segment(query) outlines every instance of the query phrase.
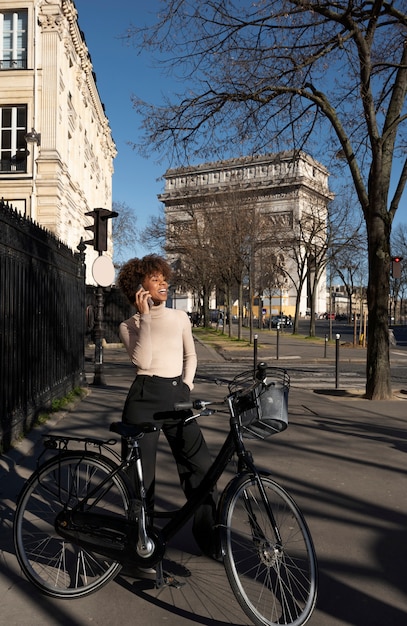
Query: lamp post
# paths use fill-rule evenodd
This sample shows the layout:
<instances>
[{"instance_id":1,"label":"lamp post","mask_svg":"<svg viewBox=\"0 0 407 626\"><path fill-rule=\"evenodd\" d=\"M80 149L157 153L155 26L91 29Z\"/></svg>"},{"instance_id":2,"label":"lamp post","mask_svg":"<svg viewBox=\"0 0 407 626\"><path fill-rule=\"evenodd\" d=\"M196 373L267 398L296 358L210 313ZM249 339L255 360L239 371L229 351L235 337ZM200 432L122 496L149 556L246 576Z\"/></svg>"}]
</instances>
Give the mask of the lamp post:
<instances>
[{"instance_id":1,"label":"lamp post","mask_svg":"<svg viewBox=\"0 0 407 626\"><path fill-rule=\"evenodd\" d=\"M28 131L24 137L24 138L27 144L35 144L40 147L41 141L41 134L37 132L36 132L34 128L33 127L29 133Z\"/></svg>"},{"instance_id":2,"label":"lamp post","mask_svg":"<svg viewBox=\"0 0 407 626\"><path fill-rule=\"evenodd\" d=\"M41 134L36 131L33 127L30 132L25 133L24 138L26 142L27 146L32 146L32 186L31 199L30 214L31 219L37 218L36 211L36 149L38 149L41 144Z\"/></svg>"}]
</instances>

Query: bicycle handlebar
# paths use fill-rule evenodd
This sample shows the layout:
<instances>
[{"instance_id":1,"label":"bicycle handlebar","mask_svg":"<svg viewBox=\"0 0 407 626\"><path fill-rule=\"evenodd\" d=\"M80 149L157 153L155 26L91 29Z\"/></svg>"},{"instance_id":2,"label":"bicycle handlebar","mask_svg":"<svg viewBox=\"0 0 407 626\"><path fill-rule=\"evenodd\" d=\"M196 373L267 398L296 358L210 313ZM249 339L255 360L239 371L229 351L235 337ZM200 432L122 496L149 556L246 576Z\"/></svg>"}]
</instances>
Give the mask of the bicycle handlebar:
<instances>
[{"instance_id":1,"label":"bicycle handlebar","mask_svg":"<svg viewBox=\"0 0 407 626\"><path fill-rule=\"evenodd\" d=\"M203 415L209 415L214 412L206 407L214 403L212 402L205 401L201 399L195 399L195 400L179 402L174 405L174 411L167 413L167 418L179 420L179 419L183 419L187 421ZM255 384L265 380L268 366L266 362L260 362L257 366L255 375L253 381ZM200 415L193 415L191 410L200 411ZM156 414L157 418L161 414ZM183 411L185 415L181 415Z\"/></svg>"},{"instance_id":2,"label":"bicycle handlebar","mask_svg":"<svg viewBox=\"0 0 407 626\"><path fill-rule=\"evenodd\" d=\"M175 411L180 410L185 410L189 409L200 410L213 403L198 399L195 400L176 403L174 406ZM254 377L253 382L261 382L265 380L267 372L268 366L266 362L261 362L257 364L256 372ZM224 382L230 382L229 380Z\"/></svg>"},{"instance_id":3,"label":"bicycle handlebar","mask_svg":"<svg viewBox=\"0 0 407 626\"><path fill-rule=\"evenodd\" d=\"M259 381L264 381L266 377L266 372L268 367L267 363L263 362L259 362L257 366L257 370L255 375L255 379Z\"/></svg>"},{"instance_id":4,"label":"bicycle handlebar","mask_svg":"<svg viewBox=\"0 0 407 626\"><path fill-rule=\"evenodd\" d=\"M174 407L175 411L192 409L196 410L200 410L205 408L208 405L212 403L199 399L195 399L195 400L180 402L175 404Z\"/></svg>"}]
</instances>

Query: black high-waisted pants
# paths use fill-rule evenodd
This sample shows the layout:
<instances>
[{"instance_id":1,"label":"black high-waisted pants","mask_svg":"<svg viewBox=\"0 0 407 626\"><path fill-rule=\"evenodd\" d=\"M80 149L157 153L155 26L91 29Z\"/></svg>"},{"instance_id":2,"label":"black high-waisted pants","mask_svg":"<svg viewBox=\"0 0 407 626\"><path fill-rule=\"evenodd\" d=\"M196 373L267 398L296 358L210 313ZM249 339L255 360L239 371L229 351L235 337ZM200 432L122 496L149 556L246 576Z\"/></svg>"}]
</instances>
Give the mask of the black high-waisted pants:
<instances>
[{"instance_id":1,"label":"black high-waisted pants","mask_svg":"<svg viewBox=\"0 0 407 626\"><path fill-rule=\"evenodd\" d=\"M129 391L123 411L123 422L134 424L145 422L152 422L162 429L171 448L176 464L182 488L187 499L201 482L212 462L207 446L197 422L193 421L186 425L172 421L162 421L154 418L155 414L173 410L176 403L189 400L190 390L181 377L173 378L165 378L154 376L137 376ZM194 515L193 534L201 550L207 554L215 554L216 544L214 527L216 508L216 493L212 493ZM159 435L159 431L147 434L139 441L142 458L143 470L149 510L153 512L154 498L156 455Z\"/></svg>"}]
</instances>

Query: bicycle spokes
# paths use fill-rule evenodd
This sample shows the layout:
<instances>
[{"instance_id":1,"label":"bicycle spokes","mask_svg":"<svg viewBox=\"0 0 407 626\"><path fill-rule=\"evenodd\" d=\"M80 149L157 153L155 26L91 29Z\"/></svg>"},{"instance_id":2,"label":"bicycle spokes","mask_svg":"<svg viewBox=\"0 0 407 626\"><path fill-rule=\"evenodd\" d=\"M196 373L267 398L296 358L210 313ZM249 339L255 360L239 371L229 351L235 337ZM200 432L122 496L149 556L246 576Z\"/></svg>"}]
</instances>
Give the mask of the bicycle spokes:
<instances>
[{"instance_id":1,"label":"bicycle spokes","mask_svg":"<svg viewBox=\"0 0 407 626\"><path fill-rule=\"evenodd\" d=\"M277 624L300 626L308 620L314 606L316 597L316 564L314 552L307 528L299 511L291 499L281 488L266 477L261 477L262 486L260 490L256 479L249 476L242 476L236 485L232 485L229 498L225 505L225 515L223 521L223 548L225 555L225 565L230 583L244 611L255 623L270 626ZM270 519L269 511L270 507L274 514ZM267 503L263 497L263 493L267 493Z\"/></svg>"}]
</instances>

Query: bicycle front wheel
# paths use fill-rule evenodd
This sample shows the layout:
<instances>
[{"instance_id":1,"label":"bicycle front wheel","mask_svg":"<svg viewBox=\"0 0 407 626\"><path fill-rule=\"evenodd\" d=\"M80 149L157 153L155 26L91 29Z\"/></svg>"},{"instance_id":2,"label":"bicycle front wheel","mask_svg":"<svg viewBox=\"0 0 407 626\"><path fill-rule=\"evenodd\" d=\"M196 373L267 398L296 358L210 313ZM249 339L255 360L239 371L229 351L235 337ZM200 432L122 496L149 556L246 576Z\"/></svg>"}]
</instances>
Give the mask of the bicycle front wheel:
<instances>
[{"instance_id":1,"label":"bicycle front wheel","mask_svg":"<svg viewBox=\"0 0 407 626\"><path fill-rule=\"evenodd\" d=\"M258 626L286 625L299 626L307 622L315 606L317 590L317 564L312 540L304 518L296 504L283 488L265 475L260 478L272 515L271 519L256 478L245 475L233 482L225 497L221 515L222 543L226 573L235 596L246 615Z\"/></svg>"},{"instance_id":2,"label":"bicycle front wheel","mask_svg":"<svg viewBox=\"0 0 407 626\"><path fill-rule=\"evenodd\" d=\"M62 538L55 530L55 518L61 511L70 510L82 499L95 489L94 493L86 505L85 510L117 516L122 518L127 516L130 495L122 475L109 476L116 465L107 458L91 452L82 453L68 452L53 458L38 469L27 482L18 499L14 522L14 542L17 559L25 576L44 594L57 598L78 598L83 597L99 589L115 576L121 569L120 563L113 561L82 548ZM100 486L101 482L106 479L105 485Z\"/></svg>"}]
</instances>

